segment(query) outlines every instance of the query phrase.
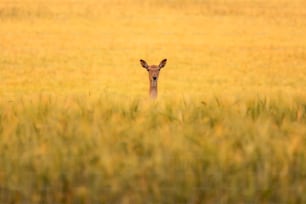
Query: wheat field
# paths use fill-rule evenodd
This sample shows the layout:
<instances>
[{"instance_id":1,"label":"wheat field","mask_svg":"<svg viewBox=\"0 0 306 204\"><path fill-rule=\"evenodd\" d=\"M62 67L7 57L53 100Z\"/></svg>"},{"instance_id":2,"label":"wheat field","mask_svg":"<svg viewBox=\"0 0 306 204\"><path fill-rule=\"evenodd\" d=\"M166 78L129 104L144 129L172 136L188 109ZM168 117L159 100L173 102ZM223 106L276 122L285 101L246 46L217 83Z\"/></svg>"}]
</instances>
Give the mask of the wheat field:
<instances>
[{"instance_id":1,"label":"wheat field","mask_svg":"<svg viewBox=\"0 0 306 204\"><path fill-rule=\"evenodd\" d=\"M0 203L38 203L88 204L97 203L245 203L306 203L306 3L302 0L141 0L83 0L1 0L0 6ZM140 66L139 59L144 59L151 64L157 64L164 58L168 59L166 67L161 70L159 82L159 95L157 100L150 100L148 96L148 73Z\"/></svg>"}]
</instances>

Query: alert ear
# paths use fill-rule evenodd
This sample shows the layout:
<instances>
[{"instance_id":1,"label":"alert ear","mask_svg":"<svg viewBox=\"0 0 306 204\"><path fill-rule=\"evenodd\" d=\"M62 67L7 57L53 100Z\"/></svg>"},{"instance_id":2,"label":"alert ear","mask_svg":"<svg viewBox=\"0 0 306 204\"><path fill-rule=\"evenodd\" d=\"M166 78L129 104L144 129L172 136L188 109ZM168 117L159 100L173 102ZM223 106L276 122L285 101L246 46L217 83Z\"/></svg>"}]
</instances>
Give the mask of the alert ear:
<instances>
[{"instance_id":1,"label":"alert ear","mask_svg":"<svg viewBox=\"0 0 306 204\"><path fill-rule=\"evenodd\" d=\"M140 60L141 66L146 69L150 68L149 67L146 61L145 61L141 59Z\"/></svg>"},{"instance_id":2,"label":"alert ear","mask_svg":"<svg viewBox=\"0 0 306 204\"><path fill-rule=\"evenodd\" d=\"M160 62L159 67L160 69L164 67L166 65L167 59L164 59Z\"/></svg>"}]
</instances>

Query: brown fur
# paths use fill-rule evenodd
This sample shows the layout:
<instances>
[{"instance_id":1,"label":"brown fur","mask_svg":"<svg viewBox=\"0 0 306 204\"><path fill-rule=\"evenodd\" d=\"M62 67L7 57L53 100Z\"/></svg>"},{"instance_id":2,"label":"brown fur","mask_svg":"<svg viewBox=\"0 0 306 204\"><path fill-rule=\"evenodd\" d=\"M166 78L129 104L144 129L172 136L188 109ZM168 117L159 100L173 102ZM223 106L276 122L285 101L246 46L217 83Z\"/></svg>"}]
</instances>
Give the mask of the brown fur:
<instances>
[{"instance_id":1,"label":"brown fur","mask_svg":"<svg viewBox=\"0 0 306 204\"><path fill-rule=\"evenodd\" d=\"M148 65L145 61L141 59L140 62L142 67L146 69L148 71L149 75L149 94L152 99L153 97L153 99L157 97L158 90L157 87L160 70L162 68L166 65L167 59L162 60L159 65Z\"/></svg>"}]
</instances>

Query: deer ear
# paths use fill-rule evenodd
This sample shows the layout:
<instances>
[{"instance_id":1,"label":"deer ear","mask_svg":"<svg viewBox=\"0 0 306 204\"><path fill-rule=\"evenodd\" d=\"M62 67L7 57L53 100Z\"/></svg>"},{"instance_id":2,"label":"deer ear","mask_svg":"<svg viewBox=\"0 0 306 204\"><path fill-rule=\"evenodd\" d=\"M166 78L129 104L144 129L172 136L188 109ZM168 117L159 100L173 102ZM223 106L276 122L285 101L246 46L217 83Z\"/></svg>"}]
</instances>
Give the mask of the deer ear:
<instances>
[{"instance_id":1,"label":"deer ear","mask_svg":"<svg viewBox=\"0 0 306 204\"><path fill-rule=\"evenodd\" d=\"M144 68L148 69L149 67L146 61L145 61L141 59L140 60L141 66Z\"/></svg>"},{"instance_id":2,"label":"deer ear","mask_svg":"<svg viewBox=\"0 0 306 204\"><path fill-rule=\"evenodd\" d=\"M164 59L160 62L159 67L160 69L164 67L166 65L167 59Z\"/></svg>"}]
</instances>

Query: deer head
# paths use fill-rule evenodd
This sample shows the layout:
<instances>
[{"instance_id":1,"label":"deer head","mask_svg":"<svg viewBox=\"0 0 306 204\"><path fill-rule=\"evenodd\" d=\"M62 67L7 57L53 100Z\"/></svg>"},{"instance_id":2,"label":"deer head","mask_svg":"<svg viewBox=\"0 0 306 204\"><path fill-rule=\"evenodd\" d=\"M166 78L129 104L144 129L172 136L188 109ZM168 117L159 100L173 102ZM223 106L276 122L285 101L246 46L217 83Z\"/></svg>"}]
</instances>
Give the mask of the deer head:
<instances>
[{"instance_id":1,"label":"deer head","mask_svg":"<svg viewBox=\"0 0 306 204\"><path fill-rule=\"evenodd\" d=\"M157 96L157 84L159 76L160 70L166 65L167 59L163 59L160 63L159 65L148 65L146 61L141 59L140 62L142 67L146 69L147 70L149 74L150 90L150 95L152 98L156 98Z\"/></svg>"}]
</instances>

